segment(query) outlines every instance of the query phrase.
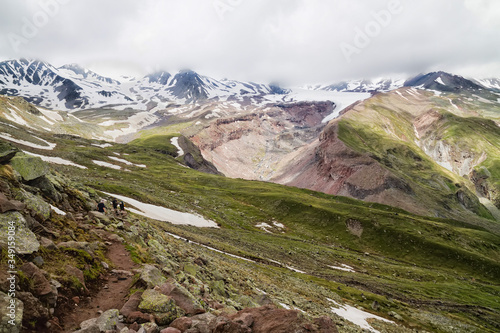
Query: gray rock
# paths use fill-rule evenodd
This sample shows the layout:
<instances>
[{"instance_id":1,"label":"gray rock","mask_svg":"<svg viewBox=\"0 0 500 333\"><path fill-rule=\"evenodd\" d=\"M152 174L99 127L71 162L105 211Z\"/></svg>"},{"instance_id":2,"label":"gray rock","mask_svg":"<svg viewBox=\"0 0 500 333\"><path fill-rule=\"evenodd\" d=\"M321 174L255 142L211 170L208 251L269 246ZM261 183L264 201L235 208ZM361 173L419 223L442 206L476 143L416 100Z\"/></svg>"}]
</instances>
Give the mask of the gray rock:
<instances>
[{"instance_id":1,"label":"gray rock","mask_svg":"<svg viewBox=\"0 0 500 333\"><path fill-rule=\"evenodd\" d=\"M48 164L44 162L41 158L24 154L25 153L18 153L9 161L14 170L18 172L25 181L30 181L36 179L45 175L49 172Z\"/></svg>"},{"instance_id":2,"label":"gray rock","mask_svg":"<svg viewBox=\"0 0 500 333\"><path fill-rule=\"evenodd\" d=\"M56 202L61 202L63 197L61 193L57 190L56 189L49 179L45 176L41 176L33 180L28 183L29 185L37 188L40 189L43 194Z\"/></svg>"},{"instance_id":3,"label":"gray rock","mask_svg":"<svg viewBox=\"0 0 500 333\"><path fill-rule=\"evenodd\" d=\"M97 219L97 220L105 225L109 225L111 222L110 218L103 213L96 211L90 211L88 214L91 219Z\"/></svg>"},{"instance_id":4,"label":"gray rock","mask_svg":"<svg viewBox=\"0 0 500 333\"><path fill-rule=\"evenodd\" d=\"M114 330L119 323L119 310L115 309L111 309L106 311L97 319L96 324L103 333L107 330Z\"/></svg>"},{"instance_id":5,"label":"gray rock","mask_svg":"<svg viewBox=\"0 0 500 333\"><path fill-rule=\"evenodd\" d=\"M39 267L43 266L44 262L43 258L40 256L36 256L38 257L35 257L32 261L35 265Z\"/></svg>"},{"instance_id":6,"label":"gray rock","mask_svg":"<svg viewBox=\"0 0 500 333\"><path fill-rule=\"evenodd\" d=\"M80 250L82 250L86 252L92 256L94 256L94 251L98 249L99 247L99 243L97 242L91 243L85 242L69 241L67 242L62 242L57 244L58 249L59 248L70 248Z\"/></svg>"},{"instance_id":7,"label":"gray rock","mask_svg":"<svg viewBox=\"0 0 500 333\"><path fill-rule=\"evenodd\" d=\"M33 296L33 294L29 292L18 292L17 294L18 298L22 301L24 306L23 317L23 321L26 322L36 321L38 323L43 323L47 321L50 316L48 307L45 307L39 299Z\"/></svg>"},{"instance_id":8,"label":"gray rock","mask_svg":"<svg viewBox=\"0 0 500 333\"><path fill-rule=\"evenodd\" d=\"M42 271L37 266L30 262L29 262L22 265L19 270L23 272L26 277L31 281L33 286L30 291L37 297L50 295L54 291L50 283L46 278Z\"/></svg>"},{"instance_id":9,"label":"gray rock","mask_svg":"<svg viewBox=\"0 0 500 333\"><path fill-rule=\"evenodd\" d=\"M160 270L154 266L152 265L148 264L144 265L141 271L140 280L141 280L146 284L148 288L154 288L155 286L159 286L166 282L167 280L162 274Z\"/></svg>"},{"instance_id":10,"label":"gray rock","mask_svg":"<svg viewBox=\"0 0 500 333\"><path fill-rule=\"evenodd\" d=\"M26 206L27 209L31 211L33 216L33 214L41 220L45 221L50 218L51 210L50 204L49 204L41 197L28 192L22 189L17 191L15 196L16 200L22 201Z\"/></svg>"},{"instance_id":11,"label":"gray rock","mask_svg":"<svg viewBox=\"0 0 500 333\"><path fill-rule=\"evenodd\" d=\"M19 201L15 200L9 200L5 195L5 194L0 192L0 213L4 213L8 211L21 211L25 208L25 204Z\"/></svg>"},{"instance_id":12,"label":"gray rock","mask_svg":"<svg viewBox=\"0 0 500 333\"><path fill-rule=\"evenodd\" d=\"M172 298L162 294L158 291L153 289L148 289L142 294L142 298L141 302L138 307L142 312L154 314L155 317L158 324L163 325L167 325L176 319L183 316L185 314L183 310L177 306Z\"/></svg>"},{"instance_id":13,"label":"gray rock","mask_svg":"<svg viewBox=\"0 0 500 333\"><path fill-rule=\"evenodd\" d=\"M40 245L45 248L51 250L56 250L57 248L57 247L53 241L45 237L41 237L40 241Z\"/></svg>"},{"instance_id":14,"label":"gray rock","mask_svg":"<svg viewBox=\"0 0 500 333\"><path fill-rule=\"evenodd\" d=\"M18 212L8 212L0 215L0 247L7 248L9 241L9 231L11 237L15 235L16 254L30 254L39 250L40 245L34 233L28 229L26 219ZM15 230L11 229L15 226Z\"/></svg>"},{"instance_id":15,"label":"gray rock","mask_svg":"<svg viewBox=\"0 0 500 333\"><path fill-rule=\"evenodd\" d=\"M10 144L2 140L1 142L0 140L0 163L5 163L9 161L15 156L18 151L20 150L14 147Z\"/></svg>"},{"instance_id":16,"label":"gray rock","mask_svg":"<svg viewBox=\"0 0 500 333\"><path fill-rule=\"evenodd\" d=\"M150 322L151 323L146 323L142 325L138 332L139 333L159 333L160 331L158 325Z\"/></svg>"},{"instance_id":17,"label":"gray rock","mask_svg":"<svg viewBox=\"0 0 500 333\"><path fill-rule=\"evenodd\" d=\"M23 302L17 299L12 299L6 294L0 291L0 309L3 309L0 312L0 333L19 333L20 331L22 322L24 305Z\"/></svg>"}]
</instances>

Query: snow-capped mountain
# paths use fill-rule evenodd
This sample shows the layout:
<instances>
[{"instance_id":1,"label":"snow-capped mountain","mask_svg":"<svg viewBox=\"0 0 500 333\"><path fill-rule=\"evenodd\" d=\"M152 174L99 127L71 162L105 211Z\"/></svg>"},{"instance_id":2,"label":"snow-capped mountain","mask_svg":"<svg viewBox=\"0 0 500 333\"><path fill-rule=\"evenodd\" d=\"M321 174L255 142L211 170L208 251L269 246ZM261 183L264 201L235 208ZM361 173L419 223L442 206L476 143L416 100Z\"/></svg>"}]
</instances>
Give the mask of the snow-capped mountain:
<instances>
[{"instance_id":1,"label":"snow-capped mountain","mask_svg":"<svg viewBox=\"0 0 500 333\"><path fill-rule=\"evenodd\" d=\"M450 74L445 72L440 71L438 72L433 72L426 74L420 74L404 82L404 86L409 86L441 91L446 92L451 92L461 90L466 90L475 91L480 90L486 88L472 81L461 76L455 75Z\"/></svg>"},{"instance_id":2,"label":"snow-capped mountain","mask_svg":"<svg viewBox=\"0 0 500 333\"><path fill-rule=\"evenodd\" d=\"M469 80L462 77L442 72L422 74L408 80L387 78L370 80L359 80L345 81L329 85L308 86L304 88L284 89L276 84L262 84L224 79L217 80L190 70L184 70L174 74L163 71L150 74L140 78L127 78L123 77L118 80L105 77L75 64L65 65L58 68L42 61L21 59L0 62L0 95L20 96L37 105L48 109L72 111L97 108L130 109L148 111L157 106L193 104L201 104L209 102L219 102L236 103L241 106L300 101L332 101L338 106L346 104L345 101L365 99L367 94L378 92L385 92L406 86L449 92L465 89L475 91L479 89L487 89L498 92L500 88L500 79Z\"/></svg>"},{"instance_id":3,"label":"snow-capped mountain","mask_svg":"<svg viewBox=\"0 0 500 333\"><path fill-rule=\"evenodd\" d=\"M404 83L404 79L395 79L381 78L383 79L367 80L360 80L344 81L329 85L318 88L326 91L351 92L384 92L396 89L402 87Z\"/></svg>"},{"instance_id":4,"label":"snow-capped mountain","mask_svg":"<svg viewBox=\"0 0 500 333\"><path fill-rule=\"evenodd\" d=\"M489 78L485 79L474 79L474 83L475 82L488 89L500 91L500 79L496 78Z\"/></svg>"},{"instance_id":5,"label":"snow-capped mountain","mask_svg":"<svg viewBox=\"0 0 500 333\"><path fill-rule=\"evenodd\" d=\"M92 72L75 65L64 66L57 68L43 61L22 59L0 62L0 94L14 96L21 96L30 102L51 109L67 110L84 108L90 106L98 106L130 102L130 98L120 92L118 81L102 77Z\"/></svg>"},{"instance_id":6,"label":"snow-capped mountain","mask_svg":"<svg viewBox=\"0 0 500 333\"><path fill-rule=\"evenodd\" d=\"M0 62L0 94L23 97L34 104L51 109L72 110L118 106L145 109L150 101L172 102L182 104L201 102L211 99L225 101L234 99L243 103L251 98L261 99L265 96L283 94L288 92L276 85L268 85L227 80L216 80L189 70L184 70L174 75L164 71L154 73L138 79L132 78L124 78L120 81L105 77L74 64L67 65L57 68L43 61L22 59Z\"/></svg>"},{"instance_id":7,"label":"snow-capped mountain","mask_svg":"<svg viewBox=\"0 0 500 333\"><path fill-rule=\"evenodd\" d=\"M159 72L148 75L141 79L136 81L134 87L132 88L134 92L140 94L142 99L150 100L156 97L163 101L170 100L183 103L189 103L203 101L211 99L216 99L224 101L231 98L236 99L243 100L247 97L262 97L266 95L279 93L273 85L267 85L241 82L224 79L218 80L202 75L190 70L184 70L174 75L167 72Z\"/></svg>"}]
</instances>

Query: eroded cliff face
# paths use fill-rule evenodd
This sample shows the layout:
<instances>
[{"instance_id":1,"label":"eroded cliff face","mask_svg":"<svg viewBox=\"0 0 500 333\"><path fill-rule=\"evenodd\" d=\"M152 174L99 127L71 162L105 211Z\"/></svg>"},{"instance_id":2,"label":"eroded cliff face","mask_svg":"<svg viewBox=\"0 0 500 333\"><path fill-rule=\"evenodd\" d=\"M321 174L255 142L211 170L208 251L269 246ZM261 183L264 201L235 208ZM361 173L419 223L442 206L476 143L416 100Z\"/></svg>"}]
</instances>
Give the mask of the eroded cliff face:
<instances>
[{"instance_id":1,"label":"eroded cliff face","mask_svg":"<svg viewBox=\"0 0 500 333\"><path fill-rule=\"evenodd\" d=\"M310 145L300 155L302 156L291 160L281 162L286 165L282 170L282 174L272 179L272 181L282 184L314 190L330 194L346 196L367 201L389 204L422 214L429 212L425 209L420 207L413 196L413 190L409 184L386 168L379 164L377 160L369 155L357 152L346 145L343 141L338 138L338 124L335 120L329 124L321 134L320 138Z\"/></svg>"},{"instance_id":2,"label":"eroded cliff face","mask_svg":"<svg viewBox=\"0 0 500 333\"><path fill-rule=\"evenodd\" d=\"M204 158L214 164L220 172L229 177L258 180L269 180L276 174L281 160L293 155L297 149L308 144L316 139L324 126L321 121L333 111L335 105L330 102L317 102L313 103L301 102L302 103L284 104L276 105L257 112L217 120L190 138L200 149Z\"/></svg>"}]
</instances>

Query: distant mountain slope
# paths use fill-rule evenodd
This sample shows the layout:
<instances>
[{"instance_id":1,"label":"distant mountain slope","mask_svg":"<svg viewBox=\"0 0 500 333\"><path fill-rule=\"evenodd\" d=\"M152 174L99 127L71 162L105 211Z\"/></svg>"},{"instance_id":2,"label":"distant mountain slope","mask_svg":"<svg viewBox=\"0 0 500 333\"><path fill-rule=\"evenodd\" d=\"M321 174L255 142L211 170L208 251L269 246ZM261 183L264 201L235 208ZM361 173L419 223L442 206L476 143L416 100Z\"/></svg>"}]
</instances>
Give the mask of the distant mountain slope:
<instances>
[{"instance_id":1,"label":"distant mountain slope","mask_svg":"<svg viewBox=\"0 0 500 333\"><path fill-rule=\"evenodd\" d=\"M440 71L438 72L433 72L426 74L421 74L414 77L404 82L404 86L411 87L421 87L427 89L449 92L454 92L463 90L472 91L478 91L485 88L470 80L457 75L453 75L445 72Z\"/></svg>"},{"instance_id":2,"label":"distant mountain slope","mask_svg":"<svg viewBox=\"0 0 500 333\"><path fill-rule=\"evenodd\" d=\"M393 79L380 79L376 80L359 80L345 81L323 87L320 89L330 91L359 92L380 92L393 90L399 88L403 86L404 80L400 79L395 80Z\"/></svg>"},{"instance_id":3,"label":"distant mountain slope","mask_svg":"<svg viewBox=\"0 0 500 333\"><path fill-rule=\"evenodd\" d=\"M491 200L500 209L498 176L500 161L500 133L498 129L500 105L491 101L488 112L482 111L483 117L478 117L478 108L485 103L479 95L474 101L455 95L436 96L432 93L412 88L402 88L391 92L377 95L354 106L342 116L329 124L317 140L280 165L281 173L272 180L280 183L377 202L394 205L421 214L443 216L453 216L459 219L472 214L492 218L480 203L478 197L482 200ZM496 113L496 118L490 120L488 115Z\"/></svg>"}]
</instances>

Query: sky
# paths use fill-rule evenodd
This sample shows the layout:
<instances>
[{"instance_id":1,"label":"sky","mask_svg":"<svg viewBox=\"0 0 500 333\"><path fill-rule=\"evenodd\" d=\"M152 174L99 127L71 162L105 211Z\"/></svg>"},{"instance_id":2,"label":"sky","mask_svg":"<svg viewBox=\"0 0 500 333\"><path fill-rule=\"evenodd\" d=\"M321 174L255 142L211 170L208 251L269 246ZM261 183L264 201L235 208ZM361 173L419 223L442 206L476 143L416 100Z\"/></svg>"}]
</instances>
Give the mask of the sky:
<instances>
[{"instance_id":1,"label":"sky","mask_svg":"<svg viewBox=\"0 0 500 333\"><path fill-rule=\"evenodd\" d=\"M214 0L3 0L0 15L0 60L31 58L44 60L58 67L68 63L77 63L102 75L114 77L121 75L142 76L162 69L174 73L181 69L190 69L218 79L224 78L265 83L274 82L284 85L326 84L351 79L386 77L405 77L430 71L441 70L468 77L500 77L500 0Z\"/></svg>"}]
</instances>

